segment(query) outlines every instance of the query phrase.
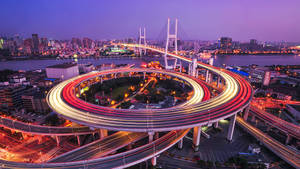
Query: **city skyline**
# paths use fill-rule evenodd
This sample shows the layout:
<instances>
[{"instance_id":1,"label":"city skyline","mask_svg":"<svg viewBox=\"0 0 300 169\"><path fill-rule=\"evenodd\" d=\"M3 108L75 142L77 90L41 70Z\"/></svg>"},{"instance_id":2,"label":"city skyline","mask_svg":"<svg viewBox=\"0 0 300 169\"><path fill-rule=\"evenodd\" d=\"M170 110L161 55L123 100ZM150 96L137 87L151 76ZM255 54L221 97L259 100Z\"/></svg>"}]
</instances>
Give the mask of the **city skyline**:
<instances>
[{"instance_id":1,"label":"city skyline","mask_svg":"<svg viewBox=\"0 0 300 169\"><path fill-rule=\"evenodd\" d=\"M234 0L223 2L187 1L191 3L175 1L144 1L142 2L134 0L124 2L118 0L101 2L91 0L89 4L82 1L66 1L5 1L1 2L5 8L0 12L0 17L2 21L0 32L0 36L13 36L15 33L25 37L29 37L36 32L42 37L46 37L56 39L70 39L73 37L88 37L94 39L115 39L131 37L137 37L138 28L144 25L147 29L147 36L151 39L156 39L161 33L168 17L179 19L179 31L188 32L187 36L181 39L198 40L216 40L220 37L227 36L237 41L247 41L254 38L260 41L283 41L298 42L300 38L300 24L296 22L300 19L300 12L296 9L300 4L297 0L279 1L257 1L245 2ZM184 6L186 10L182 10Z\"/></svg>"}]
</instances>

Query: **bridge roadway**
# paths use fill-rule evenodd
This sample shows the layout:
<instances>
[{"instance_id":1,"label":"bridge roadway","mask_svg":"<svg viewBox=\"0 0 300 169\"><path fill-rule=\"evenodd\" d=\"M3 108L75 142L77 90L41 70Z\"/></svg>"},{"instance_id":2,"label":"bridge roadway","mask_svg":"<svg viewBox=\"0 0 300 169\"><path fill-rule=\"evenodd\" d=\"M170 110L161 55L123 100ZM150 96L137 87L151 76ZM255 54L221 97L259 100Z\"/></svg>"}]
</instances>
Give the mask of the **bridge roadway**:
<instances>
[{"instance_id":1,"label":"bridge roadway","mask_svg":"<svg viewBox=\"0 0 300 169\"><path fill-rule=\"evenodd\" d=\"M126 110L120 110L116 112L108 109L103 113L100 107L94 107L90 110L101 110L97 115L101 114L104 121L97 121L96 126L101 128L140 131L170 131L169 133L155 141L140 147L121 153L110 156L83 161L60 163L50 163L34 164L10 162L1 160L1 168L65 168L119 168L128 167L151 158L155 157L175 144L185 136L191 127L212 123L231 116L239 112L249 104L252 97L252 89L249 83L239 76L231 72L198 62L198 65L203 67L219 75L225 80L226 88L221 94L216 97L199 104L201 91L193 91L199 94L194 94L195 104L184 104L173 108L141 111L140 116L134 111L128 113ZM79 82L74 79L67 84L59 87L52 90L60 92L56 93L52 91L48 95L48 103L52 102L54 107L56 103L64 103L68 106L80 103L81 100L74 96L74 88ZM83 116L80 116L85 120L94 120L91 112L85 110ZM189 59L169 52L168 55L190 62L192 61ZM143 46L152 50L158 50L158 48ZM77 110L72 107L68 107L67 111ZM65 103L66 99L75 99L75 103L69 100ZM93 122L88 125L94 127L95 123ZM109 117L115 115L121 119ZM108 121L113 123L107 126ZM193 79L191 76L186 79ZM163 54L163 49L159 51ZM162 116L163 120L158 119ZM56 98L59 101L55 102ZM57 111L61 114L63 112ZM81 119L76 119L81 121Z\"/></svg>"},{"instance_id":2,"label":"bridge roadway","mask_svg":"<svg viewBox=\"0 0 300 169\"><path fill-rule=\"evenodd\" d=\"M300 140L300 126L296 125L292 123L290 123L275 116L254 106L252 104L251 107L250 111L257 117L269 124L269 125L274 127L289 135L290 135Z\"/></svg>"},{"instance_id":3,"label":"bridge roadway","mask_svg":"<svg viewBox=\"0 0 300 169\"><path fill-rule=\"evenodd\" d=\"M60 136L77 135L81 135L90 134L94 132L96 131L89 130L91 129L90 128L86 126L81 127L61 127L49 126L45 126L28 123L22 122L17 120L13 120L13 119L0 116L0 126L19 131L26 133L42 135L55 135Z\"/></svg>"},{"instance_id":4,"label":"bridge roadway","mask_svg":"<svg viewBox=\"0 0 300 169\"><path fill-rule=\"evenodd\" d=\"M261 131L255 127L254 127L245 121L240 117L237 117L237 121L239 125L252 135L257 139L269 149L278 156L291 165L296 168L300 168L300 159L299 152L295 150L291 149L280 143L266 134L265 134Z\"/></svg>"},{"instance_id":5,"label":"bridge roadway","mask_svg":"<svg viewBox=\"0 0 300 169\"><path fill-rule=\"evenodd\" d=\"M89 79L98 77L110 73L143 72L153 72L166 74L188 81L197 79L177 72L143 69L131 69L127 68L110 70L113 72L102 71L100 72L94 72L84 75L75 77L59 84L50 91L47 98L48 102L52 109L66 118L81 124L96 128L101 128L120 131L145 132L178 130L183 129L190 128L202 125L206 125L231 116L239 112L249 105L252 95L252 87L245 79L229 71L198 62L198 65L207 69L221 76L225 81L226 86L224 91L219 95L205 102L197 102L203 95L201 89L194 89L194 100L193 100L186 104L166 109L141 109L137 110L123 109L113 109L92 104L83 101L75 95L74 89L83 82ZM171 56L179 58L191 63L191 59L171 53L167 53ZM146 48L163 53L164 51L147 46L143 46ZM139 47L139 45L125 44L122 45L133 47Z\"/></svg>"},{"instance_id":6,"label":"bridge roadway","mask_svg":"<svg viewBox=\"0 0 300 169\"><path fill-rule=\"evenodd\" d=\"M22 169L27 168L52 168L75 169L98 168L106 168L104 169L113 168L125 168L139 163L155 157L166 150L174 145L178 142L187 134L190 129L186 129L184 130L174 130L169 132L157 140L140 147L121 153L113 155L95 159L79 161L62 163L20 163L0 160L0 168L7 169L18 168Z\"/></svg>"},{"instance_id":7,"label":"bridge roadway","mask_svg":"<svg viewBox=\"0 0 300 169\"><path fill-rule=\"evenodd\" d=\"M144 138L148 136L148 134L146 133L136 133L130 132L120 131L101 139L93 142L60 155L48 161L49 162L53 163L62 162L79 161L98 158L101 157L108 155L118 150L119 149Z\"/></svg>"}]
</instances>

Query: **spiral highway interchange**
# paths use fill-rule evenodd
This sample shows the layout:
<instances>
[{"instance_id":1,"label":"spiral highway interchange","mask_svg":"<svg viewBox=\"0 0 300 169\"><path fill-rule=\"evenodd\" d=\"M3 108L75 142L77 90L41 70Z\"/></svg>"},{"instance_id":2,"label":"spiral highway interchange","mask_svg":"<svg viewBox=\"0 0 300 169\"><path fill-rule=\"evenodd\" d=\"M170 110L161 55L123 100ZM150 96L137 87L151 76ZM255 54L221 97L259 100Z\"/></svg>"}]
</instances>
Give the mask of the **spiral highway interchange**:
<instances>
[{"instance_id":1,"label":"spiral highway interchange","mask_svg":"<svg viewBox=\"0 0 300 169\"><path fill-rule=\"evenodd\" d=\"M148 70L139 70L123 69L111 70L107 72L93 72L88 74L75 77L63 82L52 89L49 93L47 99L49 104L53 110L67 118L81 124L96 128L102 128L112 130L124 131L143 132L169 131L190 128L215 122L233 115L240 111L249 104L252 97L252 89L250 84L243 78L231 72L198 62L198 65L211 71L222 77L226 84L223 92L217 96L205 102L200 102L203 93L199 87L194 89L195 93L191 101L183 105L165 109L141 109L137 110L123 109L125 110L107 108L85 102L77 97L74 90L79 84L87 80L101 76L110 73L125 73L133 71L146 72ZM165 71L168 74L189 81L189 79L177 73L176 75L173 73ZM174 55L180 59L190 62L192 61L190 59L177 55L171 53L170 56ZM156 69L156 73L163 73L158 71Z\"/></svg>"},{"instance_id":2,"label":"spiral highway interchange","mask_svg":"<svg viewBox=\"0 0 300 169\"><path fill-rule=\"evenodd\" d=\"M235 115L249 105L252 98L252 87L247 81L238 75L226 70L199 62L197 62L198 66L206 69L223 79L225 86L223 91L217 96L210 98L210 93L205 83L196 78L178 72L163 70L133 68L135 69L127 68L115 69L97 72L93 72L75 77L65 81L54 87L48 94L47 99L48 103L53 110L65 118L90 127L119 131L140 132L156 132L169 131L168 133L148 144L122 153L117 154L90 160L69 162L57 163L31 163L33 164L10 162L1 160L1 168L37 168L41 167L46 168L84 168L89 167L96 168L124 168L152 158L158 155L175 144L183 138L191 128L213 123L218 121ZM164 74L177 78L192 86L194 93L191 99L184 103L171 108L159 109L141 109L137 110L125 109L116 109L104 107L83 101L77 95L80 90L80 84L87 82L89 85L99 81L104 76L110 74L120 75L133 72ZM134 44L119 44L128 47L140 47L162 53L165 53L162 49L153 47ZM172 53L168 53L169 56L177 58L187 62L192 62L191 59Z\"/></svg>"}]
</instances>

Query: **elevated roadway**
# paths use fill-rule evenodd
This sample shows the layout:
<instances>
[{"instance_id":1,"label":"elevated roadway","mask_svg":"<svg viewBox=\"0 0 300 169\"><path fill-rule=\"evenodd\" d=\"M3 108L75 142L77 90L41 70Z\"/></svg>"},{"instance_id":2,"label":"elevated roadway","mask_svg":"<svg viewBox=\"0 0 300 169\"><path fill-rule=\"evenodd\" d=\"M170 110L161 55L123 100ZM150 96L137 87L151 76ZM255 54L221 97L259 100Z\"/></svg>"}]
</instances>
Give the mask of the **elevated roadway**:
<instances>
[{"instance_id":1,"label":"elevated roadway","mask_svg":"<svg viewBox=\"0 0 300 169\"><path fill-rule=\"evenodd\" d=\"M54 163L60 162L64 162L79 161L102 157L114 152L121 148L122 148L130 144L135 142L148 136L148 134L146 133L136 133L130 132L120 131L101 139L93 142L84 146L75 149L66 153L60 155L48 161L49 162L56 162Z\"/></svg>"},{"instance_id":2,"label":"elevated roadway","mask_svg":"<svg viewBox=\"0 0 300 169\"><path fill-rule=\"evenodd\" d=\"M292 166L296 168L300 168L300 158L299 151L298 151L291 149L280 143L266 134L265 134L255 127L251 125L245 121L240 117L237 117L237 121L240 126L257 139L269 149L274 153Z\"/></svg>"},{"instance_id":3,"label":"elevated roadway","mask_svg":"<svg viewBox=\"0 0 300 169\"><path fill-rule=\"evenodd\" d=\"M221 76L225 81L226 86L223 92L219 95L205 102L199 102L203 96L203 90L194 86L194 96L189 103L175 107L164 109L123 110L115 109L111 109L85 102L75 96L74 88L75 88L83 82L89 79L98 77L107 74L107 71L95 72L73 78L59 84L50 91L47 98L49 104L53 110L67 118L81 124L97 128L103 128L111 130L121 130L137 132L169 131L190 128L215 122L233 115L241 111L247 106L248 106L252 97L252 87L245 79L229 71L198 62L197 65L203 67ZM153 72L167 74L184 80L192 84L191 79L196 80L196 78L176 72L168 71L137 69L116 69L109 73L144 72ZM191 63L191 59L178 55L169 52L168 55L181 59ZM148 46L141 46L145 48L163 53L161 49L155 48ZM139 47L142 45L123 44L124 46L135 47ZM200 84L202 88L205 86Z\"/></svg>"},{"instance_id":4,"label":"elevated roadway","mask_svg":"<svg viewBox=\"0 0 300 169\"><path fill-rule=\"evenodd\" d=\"M175 130L168 133L159 139L140 147L121 153L105 157L95 159L72 162L52 163L20 163L0 160L0 168L6 169L21 168L19 169L32 168L51 168L72 169L101 168L107 169L110 168L125 168L134 165L152 158L158 156L158 155L174 145L178 142L188 133L189 129L184 130L179 131Z\"/></svg>"},{"instance_id":5,"label":"elevated roadway","mask_svg":"<svg viewBox=\"0 0 300 169\"><path fill-rule=\"evenodd\" d=\"M12 118L7 118L0 116L0 126L19 131L26 133L41 135L53 135L60 136L77 135L81 135L90 134L96 131L90 130L90 128L86 126L74 127L63 127L47 126L39 125L28 123L23 122L16 120L10 119Z\"/></svg>"},{"instance_id":6,"label":"elevated roadway","mask_svg":"<svg viewBox=\"0 0 300 169\"><path fill-rule=\"evenodd\" d=\"M254 116L264 121L269 125L274 127L285 133L294 137L300 140L300 126L290 123L267 112L256 107L252 105L251 106L250 111L252 112Z\"/></svg>"}]
</instances>

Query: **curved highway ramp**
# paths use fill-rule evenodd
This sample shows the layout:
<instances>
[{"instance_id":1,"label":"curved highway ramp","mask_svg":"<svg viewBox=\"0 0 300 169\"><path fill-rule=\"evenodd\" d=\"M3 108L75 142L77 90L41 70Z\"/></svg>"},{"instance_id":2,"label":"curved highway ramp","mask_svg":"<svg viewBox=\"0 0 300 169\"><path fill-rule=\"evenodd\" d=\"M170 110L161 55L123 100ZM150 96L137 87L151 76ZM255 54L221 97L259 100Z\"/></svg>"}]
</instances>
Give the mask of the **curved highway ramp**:
<instances>
[{"instance_id":1,"label":"curved highway ramp","mask_svg":"<svg viewBox=\"0 0 300 169\"><path fill-rule=\"evenodd\" d=\"M110 154L118 150L119 149L144 138L148 136L147 133L136 133L130 132L120 131L111 135L99 140L93 142L84 146L80 147L56 157L48 161L49 162L67 162L85 160L102 157Z\"/></svg>"}]
</instances>

